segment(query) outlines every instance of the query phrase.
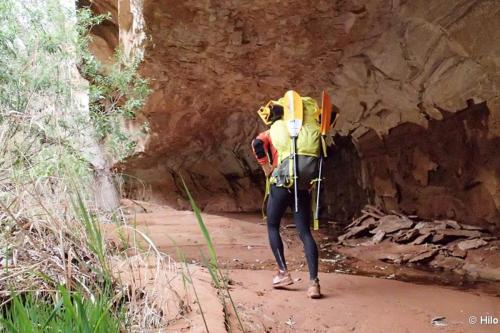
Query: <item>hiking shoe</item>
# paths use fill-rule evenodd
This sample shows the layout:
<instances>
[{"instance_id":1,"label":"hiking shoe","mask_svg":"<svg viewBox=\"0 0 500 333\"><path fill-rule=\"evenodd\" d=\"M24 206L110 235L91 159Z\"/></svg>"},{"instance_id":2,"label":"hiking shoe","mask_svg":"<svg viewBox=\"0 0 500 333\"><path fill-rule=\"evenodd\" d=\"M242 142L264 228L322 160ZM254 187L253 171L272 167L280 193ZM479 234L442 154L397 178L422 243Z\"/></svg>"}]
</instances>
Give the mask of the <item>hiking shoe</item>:
<instances>
[{"instance_id":1,"label":"hiking shoe","mask_svg":"<svg viewBox=\"0 0 500 333\"><path fill-rule=\"evenodd\" d=\"M317 280L315 280L310 282L310 285L307 291L307 294L309 298L316 299L321 298L321 295L319 281Z\"/></svg>"},{"instance_id":2,"label":"hiking shoe","mask_svg":"<svg viewBox=\"0 0 500 333\"><path fill-rule=\"evenodd\" d=\"M294 283L289 272L285 271L286 272L279 271L278 274L273 277L273 288L282 288L286 286L290 285Z\"/></svg>"}]
</instances>

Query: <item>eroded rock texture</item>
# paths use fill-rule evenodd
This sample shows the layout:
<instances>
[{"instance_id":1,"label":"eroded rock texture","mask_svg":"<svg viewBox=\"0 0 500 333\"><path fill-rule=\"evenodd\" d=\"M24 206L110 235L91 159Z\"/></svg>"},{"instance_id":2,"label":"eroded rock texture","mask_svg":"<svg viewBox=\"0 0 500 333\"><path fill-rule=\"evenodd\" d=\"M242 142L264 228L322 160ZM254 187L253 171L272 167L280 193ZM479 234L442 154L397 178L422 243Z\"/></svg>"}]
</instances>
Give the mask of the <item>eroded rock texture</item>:
<instances>
[{"instance_id":1,"label":"eroded rock texture","mask_svg":"<svg viewBox=\"0 0 500 333\"><path fill-rule=\"evenodd\" d=\"M146 140L139 143L138 153L116 167L143 182L155 198L183 205L178 174L182 175L202 206L211 211L246 211L260 208L262 194L262 176L250 153L250 141L257 132L264 129L255 112L260 105L292 88L303 94L318 98L322 89L326 87L342 112L337 128L331 133L337 145L331 148L323 214L338 219L351 218L368 201L387 209L396 209L429 217L447 217L492 227L500 225L499 157L500 79L500 7L495 0L392 1L388 0L344 1L253 1L95 0L92 7L98 12L112 11L112 18L96 30L95 53L106 58L119 43L130 53L136 52L144 56L142 73L150 79L154 90L143 113L131 128L140 126L146 119L151 129ZM135 195L143 194L141 182L129 181L129 190Z\"/></svg>"},{"instance_id":2,"label":"eroded rock texture","mask_svg":"<svg viewBox=\"0 0 500 333\"><path fill-rule=\"evenodd\" d=\"M344 112L339 124L340 134L351 134L361 162L358 179L367 194L368 199L387 209L401 210L427 217L449 217L479 224L494 226L499 223L499 134L500 100L498 95L500 54L499 33L495 27L500 17L498 2L490 1L409 1L397 7L396 14L390 17L390 23L385 30L366 40L356 41L345 48L341 63L333 73L333 94ZM331 213L338 214L340 207L334 203L335 197L329 196ZM340 168L349 168L342 161L338 161Z\"/></svg>"}]
</instances>

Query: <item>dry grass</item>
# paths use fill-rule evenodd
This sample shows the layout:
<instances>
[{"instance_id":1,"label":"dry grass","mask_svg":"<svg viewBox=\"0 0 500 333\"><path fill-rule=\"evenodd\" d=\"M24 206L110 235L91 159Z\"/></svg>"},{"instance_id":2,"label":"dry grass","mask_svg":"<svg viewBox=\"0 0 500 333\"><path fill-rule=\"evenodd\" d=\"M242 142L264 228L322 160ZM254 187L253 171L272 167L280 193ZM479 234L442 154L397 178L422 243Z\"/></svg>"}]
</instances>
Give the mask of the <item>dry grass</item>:
<instances>
[{"instance_id":1,"label":"dry grass","mask_svg":"<svg viewBox=\"0 0 500 333\"><path fill-rule=\"evenodd\" d=\"M170 256L160 252L146 235L128 224L125 217L114 218L120 224L118 228L127 232L129 236L126 244L117 247L106 243L103 237L95 239L86 227L85 217L81 217L54 213L54 205L50 206L39 197L33 196L34 200L29 209L21 209L16 205L0 202L0 220L4 225L9 223L9 232L4 234L2 240L2 249L9 249L3 255L0 277L0 298L2 306L8 305L12 294L33 293L38 297L48 299L57 293L59 284L65 285L67 289L83 292L87 299L95 299L107 288L112 290L113 300L116 309L125 312L127 331L139 332L164 327L190 312L188 292L184 290L180 295L177 291L181 285L172 286L171 281L179 278L178 266ZM35 217L30 212L41 211L46 212ZM73 209L67 200L69 206L61 210L68 212ZM88 217L95 219L96 210ZM103 251L102 259L98 251Z\"/></svg>"},{"instance_id":2,"label":"dry grass","mask_svg":"<svg viewBox=\"0 0 500 333\"><path fill-rule=\"evenodd\" d=\"M112 309L118 313L126 313L124 326L129 331L142 332L146 330L164 327L190 310L185 300L180 297L175 290L167 291L171 278L178 275L176 263L168 256L160 252L146 235L129 225L121 209L110 215L98 210L89 194L89 186L84 181L75 186L75 176L68 173L71 167L61 168L58 177L32 177L28 169L17 169L12 167L0 169L0 307L8 307L12 295L29 293L41 299L55 299L60 285L64 285L68 290L81 292L88 300L94 300L106 292L111 292L114 305ZM127 241L125 250L121 251L107 243L101 233L101 223L114 222L133 236ZM14 155L4 154L2 165L12 166L15 162ZM124 266L129 274L123 277L119 272ZM12 145L11 140L2 142L8 147Z\"/></svg>"},{"instance_id":3,"label":"dry grass","mask_svg":"<svg viewBox=\"0 0 500 333\"><path fill-rule=\"evenodd\" d=\"M17 121L0 123L0 148L3 153L0 159L0 307L8 307L12 295L29 293L41 299L56 299L59 286L64 285L68 290L81 292L86 299L93 300L105 292L111 292L114 305L111 310L125 314L125 326L127 331L142 332L163 327L180 318L190 311L188 293L181 290L180 294L174 289L183 288L182 285L171 286L170 281L179 278L178 266L169 256L159 251L148 237L128 223L123 211L119 209L111 214L99 210L92 194L92 174L84 162L74 158L73 153L63 141L45 141L40 136L40 131L32 131L30 122L36 121L36 117L31 118L26 115L24 124ZM131 235L124 250L120 251L106 242L101 232L101 223L114 223ZM42 150L51 152L48 156L39 157ZM120 274L120 270L125 267L127 274ZM39 170L44 162L46 170Z\"/></svg>"}]
</instances>

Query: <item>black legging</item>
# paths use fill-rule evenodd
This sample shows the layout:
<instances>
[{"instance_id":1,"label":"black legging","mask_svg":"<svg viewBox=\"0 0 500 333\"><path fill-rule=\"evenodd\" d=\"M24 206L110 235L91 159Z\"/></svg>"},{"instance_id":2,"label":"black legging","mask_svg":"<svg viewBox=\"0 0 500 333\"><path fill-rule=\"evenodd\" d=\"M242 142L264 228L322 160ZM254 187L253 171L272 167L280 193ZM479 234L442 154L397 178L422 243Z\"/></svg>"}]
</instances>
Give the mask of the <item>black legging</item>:
<instances>
[{"instance_id":1,"label":"black legging","mask_svg":"<svg viewBox=\"0 0 500 333\"><path fill-rule=\"evenodd\" d=\"M281 218L282 218L287 207L289 206L294 210L294 200L293 189L291 190L273 185L271 185L270 193L268 198L267 209L267 222L270 245L279 267L282 271L286 270L286 264L283 243L279 231ZM298 197L299 203L298 208L298 212L293 214L294 222L299 233L300 239L302 240L309 271L310 279L313 280L317 279L318 271L318 251L316 243L310 231L311 215L311 199L309 191L306 190L302 191L298 191Z\"/></svg>"}]
</instances>

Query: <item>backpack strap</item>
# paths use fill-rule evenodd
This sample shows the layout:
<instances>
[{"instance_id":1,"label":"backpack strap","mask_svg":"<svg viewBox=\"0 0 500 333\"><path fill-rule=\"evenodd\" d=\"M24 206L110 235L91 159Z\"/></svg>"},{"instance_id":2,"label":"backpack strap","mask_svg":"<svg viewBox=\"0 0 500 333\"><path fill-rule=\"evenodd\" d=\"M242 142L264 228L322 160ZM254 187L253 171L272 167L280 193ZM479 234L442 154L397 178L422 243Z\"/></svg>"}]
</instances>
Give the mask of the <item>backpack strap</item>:
<instances>
[{"instance_id":1,"label":"backpack strap","mask_svg":"<svg viewBox=\"0 0 500 333\"><path fill-rule=\"evenodd\" d=\"M313 230L318 230L319 228L319 220L314 217L317 216L316 211L317 207L316 200L316 196L315 194L317 189L317 185L318 183L316 178L314 181L313 179L314 184L311 193L312 193L311 198L311 210L313 218L312 217L313 225Z\"/></svg>"},{"instance_id":2,"label":"backpack strap","mask_svg":"<svg viewBox=\"0 0 500 333\"><path fill-rule=\"evenodd\" d=\"M318 213L319 209L319 205L317 201L319 199L318 186L323 179L322 178L321 170L318 174L318 177L312 180L311 183L313 183L313 191L310 193L313 193L311 200L313 216L313 230L319 230L319 215ZM320 156L320 169L323 162L323 159L327 157L327 147L325 138L322 134L321 139L321 152L322 156ZM317 193L317 196L313 194Z\"/></svg>"},{"instance_id":3,"label":"backpack strap","mask_svg":"<svg viewBox=\"0 0 500 333\"><path fill-rule=\"evenodd\" d=\"M266 219L267 215L265 214L267 213L266 208L267 200L269 196L270 192L270 185L271 187L270 178L268 177L266 177L266 181L265 190L264 196L261 208L262 215L263 219Z\"/></svg>"}]
</instances>

